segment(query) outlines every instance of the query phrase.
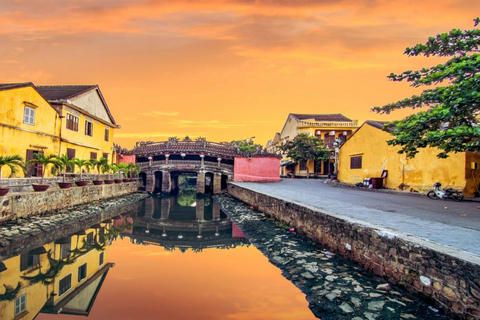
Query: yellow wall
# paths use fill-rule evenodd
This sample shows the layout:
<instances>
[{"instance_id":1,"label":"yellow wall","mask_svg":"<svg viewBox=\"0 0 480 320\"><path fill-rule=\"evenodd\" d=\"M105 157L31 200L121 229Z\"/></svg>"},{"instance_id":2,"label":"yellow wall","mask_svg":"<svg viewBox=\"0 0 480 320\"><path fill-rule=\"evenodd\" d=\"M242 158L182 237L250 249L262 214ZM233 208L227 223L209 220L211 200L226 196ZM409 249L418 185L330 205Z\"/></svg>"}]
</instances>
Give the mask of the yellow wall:
<instances>
[{"instance_id":1,"label":"yellow wall","mask_svg":"<svg viewBox=\"0 0 480 320\"><path fill-rule=\"evenodd\" d=\"M66 154L68 148L75 149L75 157L81 159L85 159L89 160L91 152L97 153L97 159L100 159L104 152L108 154L107 158L111 164L112 163L113 135L114 130L111 126L87 116L71 108L64 106L62 109L62 115L64 116L64 120L62 124L62 137L63 139L61 149L61 154ZM67 124L66 118L67 114L71 114L79 118L78 132L66 128L66 122ZM93 135L91 136L85 134L85 121L87 120L93 124ZM106 126L109 130L109 137L108 141L105 141L105 130Z\"/></svg>"},{"instance_id":2,"label":"yellow wall","mask_svg":"<svg viewBox=\"0 0 480 320\"><path fill-rule=\"evenodd\" d=\"M38 93L33 87L25 87L16 89L0 91L0 154L5 156L18 154L25 159L27 149L42 151L46 154L58 154L60 145L59 133L60 129L60 116ZM31 106L35 111L35 121L34 125L27 124L23 123L24 110L25 106ZM4 171L2 177L8 177L10 174L8 168L4 167ZM49 175L49 170L45 170L45 176ZM23 176L22 172L16 176Z\"/></svg>"},{"instance_id":3,"label":"yellow wall","mask_svg":"<svg viewBox=\"0 0 480 320\"><path fill-rule=\"evenodd\" d=\"M440 152L434 148L419 149L419 153L412 159L407 159L404 154L398 154L399 147L390 146L385 142L393 138L390 134L368 124L364 124L340 149L339 158L339 171L338 178L341 182L352 184L363 182L363 178L380 177L383 170L388 170L388 176L384 181L384 186L391 189L401 189L402 185L404 190L426 192L433 188L433 183L442 182L442 188L450 187L463 190L466 185L465 171L466 153L451 154L447 159L439 159L435 156ZM350 157L362 155L362 169L350 169ZM478 154L476 158L479 163L480 159Z\"/></svg>"},{"instance_id":4,"label":"yellow wall","mask_svg":"<svg viewBox=\"0 0 480 320\"><path fill-rule=\"evenodd\" d=\"M54 283L49 285L45 285L41 283L32 284L27 280L20 277L23 276L33 276L37 275L39 271L38 267L31 268L20 272L20 255L7 259L3 262L8 269L0 273L0 294L5 292L3 284L16 288L18 281L22 282L22 288L16 297L27 294L26 305L27 314L21 319L34 319L38 313L44 306L52 293L58 293L54 297L54 304L58 303L66 297L77 287L82 284L97 273L108 261L108 244L104 251L104 262L100 267L99 262L100 251L93 249L77 257L74 263L69 265L64 266L56 277ZM0 301L0 314L2 319L14 319L14 311L15 301ZM71 288L59 297L59 281L70 273L72 274L71 281ZM52 255L55 259L60 259L60 245L53 242L43 245L47 252L51 249ZM78 237L78 247L82 247L86 235L72 235L71 240L70 249L75 249ZM49 269L49 264L47 254L40 254L40 263L42 271L45 272ZM78 268L85 263L87 263L87 276L78 283ZM93 232L100 229L90 229L86 230L86 234ZM108 224L101 224L108 229Z\"/></svg>"}]
</instances>

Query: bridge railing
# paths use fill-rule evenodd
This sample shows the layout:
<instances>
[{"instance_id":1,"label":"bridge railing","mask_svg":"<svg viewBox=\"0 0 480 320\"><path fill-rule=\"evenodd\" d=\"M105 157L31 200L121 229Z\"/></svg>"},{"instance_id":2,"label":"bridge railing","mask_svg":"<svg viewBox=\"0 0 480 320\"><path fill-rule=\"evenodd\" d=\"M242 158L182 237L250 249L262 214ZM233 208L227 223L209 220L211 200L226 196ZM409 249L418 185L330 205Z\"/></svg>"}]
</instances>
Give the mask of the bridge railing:
<instances>
[{"instance_id":1,"label":"bridge railing","mask_svg":"<svg viewBox=\"0 0 480 320\"><path fill-rule=\"evenodd\" d=\"M193 160L169 160L168 163L170 165L177 166L182 167L180 166L185 166L192 167L200 169L201 167L201 161ZM204 166L212 168L213 167L218 168L218 162L210 161L204 161ZM234 166L230 164L220 163L220 168L233 171ZM166 161L164 160L159 160L157 161L153 161L151 166L157 167L156 166L166 165ZM146 169L150 166L148 162L141 162L143 163L139 163L139 164L142 169Z\"/></svg>"}]
</instances>

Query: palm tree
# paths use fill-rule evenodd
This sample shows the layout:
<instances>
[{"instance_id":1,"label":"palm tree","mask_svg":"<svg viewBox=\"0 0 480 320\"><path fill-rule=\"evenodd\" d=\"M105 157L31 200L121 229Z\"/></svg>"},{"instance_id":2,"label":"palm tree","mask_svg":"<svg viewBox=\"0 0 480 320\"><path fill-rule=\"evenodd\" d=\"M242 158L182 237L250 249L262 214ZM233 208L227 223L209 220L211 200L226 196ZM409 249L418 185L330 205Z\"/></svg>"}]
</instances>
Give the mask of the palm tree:
<instances>
[{"instance_id":1,"label":"palm tree","mask_svg":"<svg viewBox=\"0 0 480 320\"><path fill-rule=\"evenodd\" d=\"M118 168L124 175L125 180L127 177L127 171L128 173L127 167L128 165L124 162L122 162L118 164L117 165Z\"/></svg>"},{"instance_id":2,"label":"palm tree","mask_svg":"<svg viewBox=\"0 0 480 320\"><path fill-rule=\"evenodd\" d=\"M108 168L109 164L108 163L108 159L107 159L103 157L99 159L91 159L90 161L95 168L97 169L98 175L98 179L100 179L100 175L101 173L105 173Z\"/></svg>"},{"instance_id":3,"label":"palm tree","mask_svg":"<svg viewBox=\"0 0 480 320\"><path fill-rule=\"evenodd\" d=\"M41 153L35 153L33 159L28 162L30 163L39 164L43 165L44 169L47 169L48 165L53 165L52 171L58 170L59 165L58 163L57 156L53 155L54 154L46 155L45 155ZM44 184L44 180L45 170L42 170L41 180L41 184Z\"/></svg>"},{"instance_id":4,"label":"palm tree","mask_svg":"<svg viewBox=\"0 0 480 320\"><path fill-rule=\"evenodd\" d=\"M20 155L14 155L10 156L0 156L0 181L2 177L2 170L4 166L6 166L10 168L10 176L8 177L11 177L17 173L19 167L23 172L25 171L25 167L24 160Z\"/></svg>"},{"instance_id":5,"label":"palm tree","mask_svg":"<svg viewBox=\"0 0 480 320\"><path fill-rule=\"evenodd\" d=\"M57 159L59 168L62 173L63 177L63 182L66 182L66 172L68 167L71 170L75 169L74 168L74 160L69 158L67 154L62 154L64 155L57 156L56 159Z\"/></svg>"},{"instance_id":6,"label":"palm tree","mask_svg":"<svg viewBox=\"0 0 480 320\"><path fill-rule=\"evenodd\" d=\"M139 167L141 166L134 164L136 163L128 163L127 168L128 173L129 177L129 178L133 178L133 175L136 174L140 173L141 168Z\"/></svg>"},{"instance_id":7,"label":"palm tree","mask_svg":"<svg viewBox=\"0 0 480 320\"><path fill-rule=\"evenodd\" d=\"M88 160L75 158L71 160L73 160L74 166L76 166L79 168L80 174L80 179L82 182L83 178L83 173L82 169L85 168L87 172L90 172L90 168L92 167L92 163Z\"/></svg>"}]
</instances>

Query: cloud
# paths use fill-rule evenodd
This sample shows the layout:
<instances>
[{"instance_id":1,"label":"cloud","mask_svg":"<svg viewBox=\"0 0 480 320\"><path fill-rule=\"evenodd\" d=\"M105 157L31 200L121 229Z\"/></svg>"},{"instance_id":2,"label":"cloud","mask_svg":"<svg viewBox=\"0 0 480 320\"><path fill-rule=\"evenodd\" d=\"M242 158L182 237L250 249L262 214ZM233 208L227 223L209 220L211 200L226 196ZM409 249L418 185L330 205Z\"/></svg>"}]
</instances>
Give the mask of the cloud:
<instances>
[{"instance_id":1,"label":"cloud","mask_svg":"<svg viewBox=\"0 0 480 320\"><path fill-rule=\"evenodd\" d=\"M137 115L147 116L160 117L173 117L179 115L179 113L177 112L172 112L154 111L149 111L151 112L141 113L137 113Z\"/></svg>"}]
</instances>

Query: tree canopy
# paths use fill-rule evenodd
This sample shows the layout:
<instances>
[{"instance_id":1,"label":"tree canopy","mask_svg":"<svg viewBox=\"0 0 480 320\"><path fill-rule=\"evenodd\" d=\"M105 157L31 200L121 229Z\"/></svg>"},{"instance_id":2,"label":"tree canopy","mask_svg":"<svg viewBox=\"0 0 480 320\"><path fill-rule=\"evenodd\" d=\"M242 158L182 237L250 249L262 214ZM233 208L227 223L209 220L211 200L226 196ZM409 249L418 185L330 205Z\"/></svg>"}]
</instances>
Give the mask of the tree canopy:
<instances>
[{"instance_id":1,"label":"tree canopy","mask_svg":"<svg viewBox=\"0 0 480 320\"><path fill-rule=\"evenodd\" d=\"M288 157L295 161L320 160L327 160L330 154L330 150L324 147L324 143L317 138L317 137L309 135L308 133L300 133L293 139L287 142L280 147L281 150L285 152Z\"/></svg>"},{"instance_id":2,"label":"tree canopy","mask_svg":"<svg viewBox=\"0 0 480 320\"><path fill-rule=\"evenodd\" d=\"M411 48L406 48L404 53L409 56L425 56L452 57L446 62L432 67L414 71L409 70L399 74L392 73L387 77L392 81L409 81L413 87L428 86L421 94L379 107L375 107L371 110L381 114L388 114L395 110L407 108L429 108L408 116L403 119L389 123L384 129L393 129L394 138L387 144L401 146L399 153L406 153L407 157L414 157L418 152L417 148L434 147L440 148L439 158L446 158L450 152L480 151L480 128L479 124L480 104L480 29L475 28L480 24L480 18L475 18L474 23L474 29L464 31L456 29L430 37L425 44L418 44Z\"/></svg>"},{"instance_id":3,"label":"tree canopy","mask_svg":"<svg viewBox=\"0 0 480 320\"><path fill-rule=\"evenodd\" d=\"M251 154L263 149L262 145L258 144L255 143L253 139L254 137L250 138L241 140L235 140L231 141L231 144L236 145L239 149L239 151Z\"/></svg>"}]
</instances>

